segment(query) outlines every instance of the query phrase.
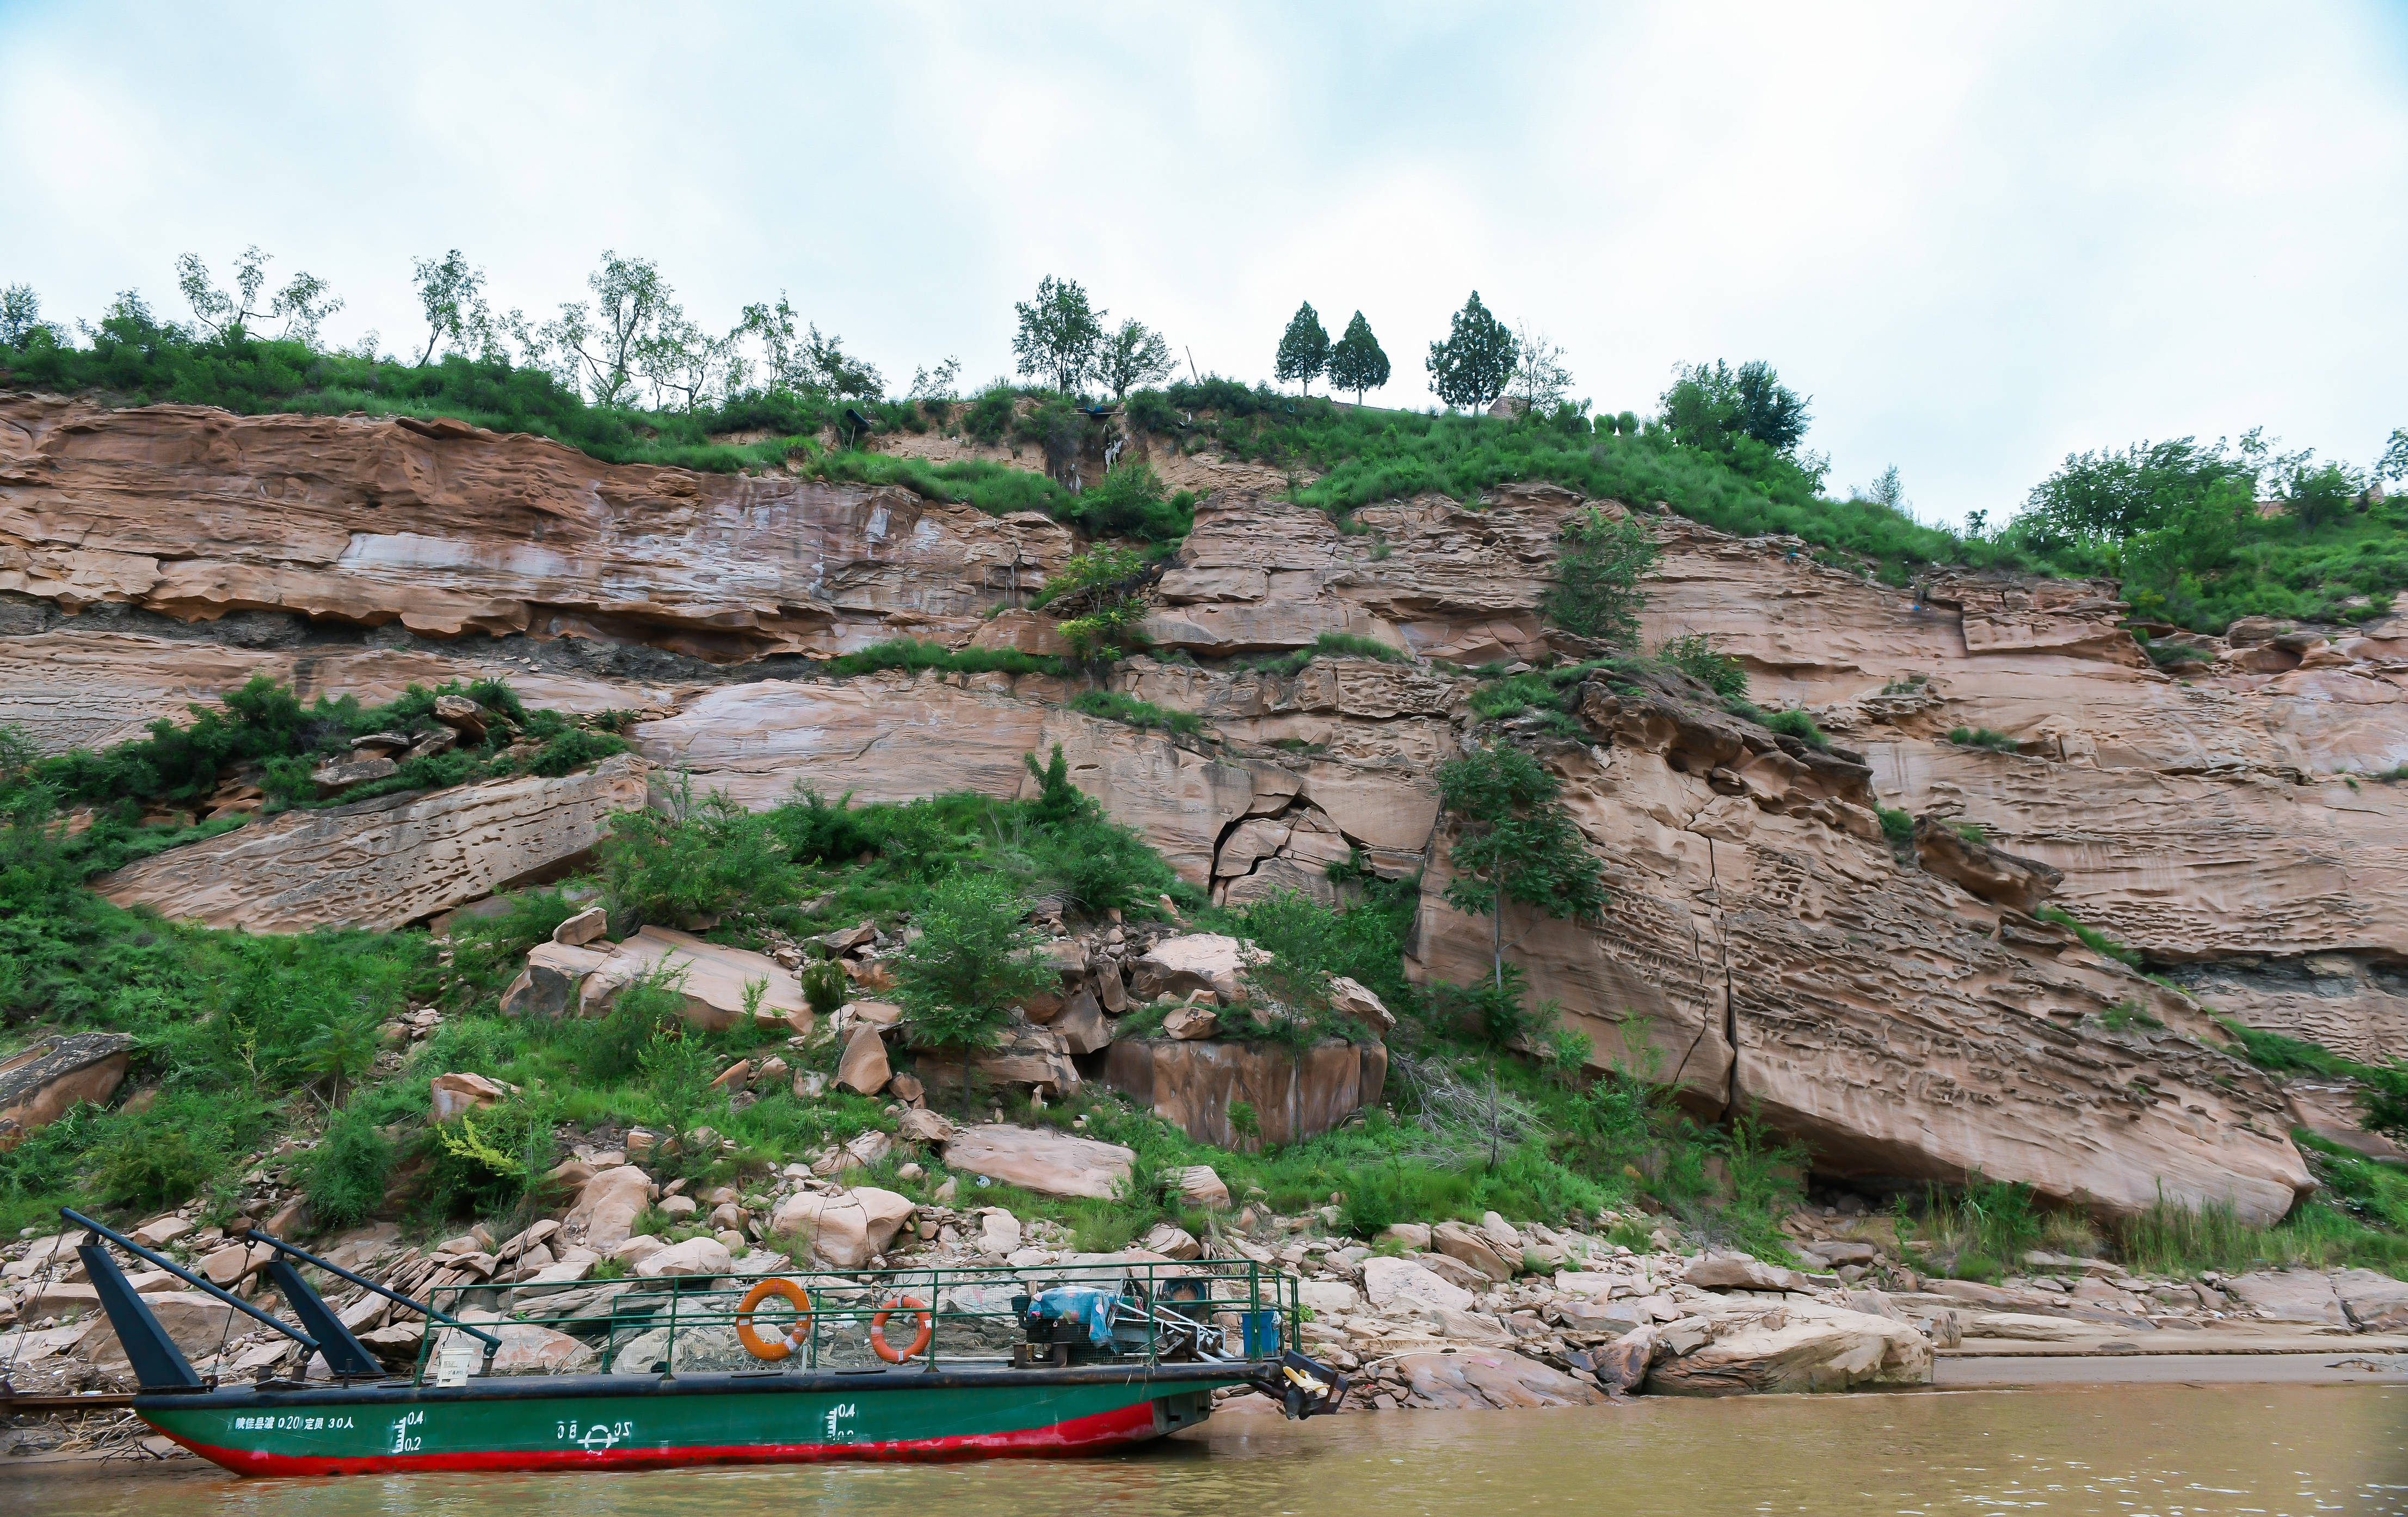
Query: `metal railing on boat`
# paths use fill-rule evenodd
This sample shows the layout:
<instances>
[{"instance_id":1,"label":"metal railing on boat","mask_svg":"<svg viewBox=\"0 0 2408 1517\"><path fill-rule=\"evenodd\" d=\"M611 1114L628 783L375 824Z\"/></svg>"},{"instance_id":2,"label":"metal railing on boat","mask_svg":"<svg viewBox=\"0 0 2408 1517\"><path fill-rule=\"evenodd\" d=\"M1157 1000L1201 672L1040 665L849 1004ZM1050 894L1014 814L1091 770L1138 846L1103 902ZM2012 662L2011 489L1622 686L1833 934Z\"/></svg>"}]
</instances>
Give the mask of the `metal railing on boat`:
<instances>
[{"instance_id":1,"label":"metal railing on boat","mask_svg":"<svg viewBox=\"0 0 2408 1517\"><path fill-rule=\"evenodd\" d=\"M1261 1363L1297 1345L1301 1315L1296 1278L1248 1260L1127 1261L1104 1258L1049 1265L795 1271L569 1282L457 1284L428 1291L428 1303L456 1325L431 1324L422 1342L412 1380L458 1383L468 1375L769 1373L1111 1363L1147 1366L1185 1362ZM461 1336L468 1330L503 1338L498 1354Z\"/></svg>"}]
</instances>

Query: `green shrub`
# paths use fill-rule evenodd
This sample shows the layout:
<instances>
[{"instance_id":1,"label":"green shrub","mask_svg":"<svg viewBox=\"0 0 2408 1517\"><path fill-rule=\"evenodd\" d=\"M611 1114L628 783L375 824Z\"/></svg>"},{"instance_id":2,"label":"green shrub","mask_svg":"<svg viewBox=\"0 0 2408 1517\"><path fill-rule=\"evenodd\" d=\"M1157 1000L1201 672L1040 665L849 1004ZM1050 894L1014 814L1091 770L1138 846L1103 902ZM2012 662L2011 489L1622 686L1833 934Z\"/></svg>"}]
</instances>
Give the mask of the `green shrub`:
<instances>
[{"instance_id":1,"label":"green shrub","mask_svg":"<svg viewBox=\"0 0 2408 1517\"><path fill-rule=\"evenodd\" d=\"M1579 636L1627 644L1637 637L1639 614L1646 600L1638 583L1661 555L1646 527L1636 516L1610 517L1594 507L1565 521L1555 583L1544 600L1545 614L1558 626Z\"/></svg>"},{"instance_id":2,"label":"green shrub","mask_svg":"<svg viewBox=\"0 0 2408 1517\"><path fill-rule=\"evenodd\" d=\"M612 907L611 917L670 923L742 909L759 914L790 903L799 895L799 881L772 824L750 813L722 791L697 802L692 796L690 779L681 778L664 799L664 807L614 815L598 851L599 874Z\"/></svg>"},{"instance_id":3,"label":"green shrub","mask_svg":"<svg viewBox=\"0 0 2408 1517\"><path fill-rule=\"evenodd\" d=\"M1948 741L1960 745L1972 746L2001 753L2017 754L2021 753L2021 744L2017 740L2006 734L1985 728L1969 728L1961 726L1950 730Z\"/></svg>"},{"instance_id":4,"label":"green shrub","mask_svg":"<svg viewBox=\"0 0 2408 1517\"><path fill-rule=\"evenodd\" d=\"M1793 708L1769 714L1763 719L1763 725L1770 730L1796 738L1819 750L1829 748L1829 740L1803 708Z\"/></svg>"},{"instance_id":5,"label":"green shrub","mask_svg":"<svg viewBox=\"0 0 2408 1517\"><path fill-rule=\"evenodd\" d=\"M1193 497L1184 494L1173 498L1150 463L1132 459L1114 466L1094 485L1075 495L1055 509L1057 518L1091 536L1115 535L1166 542L1185 536L1193 525Z\"/></svg>"},{"instance_id":6,"label":"green shrub","mask_svg":"<svg viewBox=\"0 0 2408 1517\"><path fill-rule=\"evenodd\" d=\"M354 1227L370 1220L380 1207L394 1161L394 1149L366 1108L347 1108L336 1116L316 1146L297 1167L297 1180L308 1198L313 1224L323 1230L333 1231Z\"/></svg>"},{"instance_id":7,"label":"green shrub","mask_svg":"<svg viewBox=\"0 0 2408 1517\"><path fill-rule=\"evenodd\" d=\"M1191 735L1201 730L1201 718L1193 713L1174 711L1115 691L1090 689L1081 692L1067 702L1069 709L1103 719L1111 720L1143 730L1158 729L1183 735Z\"/></svg>"},{"instance_id":8,"label":"green shrub","mask_svg":"<svg viewBox=\"0 0 2408 1517\"><path fill-rule=\"evenodd\" d=\"M428 1161L424 1180L426 1202L434 1216L446 1219L487 1216L509 1211L530 1193L536 1180L552 1163L552 1136L546 1116L532 1101L513 1100L484 1110L466 1113L428 1127L422 1152Z\"/></svg>"},{"instance_id":9,"label":"green shrub","mask_svg":"<svg viewBox=\"0 0 2408 1517\"><path fill-rule=\"evenodd\" d=\"M1657 650L1656 658L1702 684L1723 700L1745 700L1749 679L1744 667L1738 658L1715 652L1705 633L1690 633L1666 641Z\"/></svg>"},{"instance_id":10,"label":"green shrub","mask_svg":"<svg viewBox=\"0 0 2408 1517\"><path fill-rule=\"evenodd\" d=\"M938 884L916 917L920 934L896 962L896 999L909 1013L905 1036L916 1046L962 1049L990 1046L998 1034L1013 1003L1059 983L1057 974L1034 951L1041 939L1025 921L1027 905L1006 881L988 875L957 874Z\"/></svg>"},{"instance_id":11,"label":"green shrub","mask_svg":"<svg viewBox=\"0 0 2408 1517\"><path fill-rule=\"evenodd\" d=\"M1879 808L1877 813L1886 843L1895 852L1912 849L1915 824L1911 813L1901 809Z\"/></svg>"},{"instance_id":12,"label":"green shrub","mask_svg":"<svg viewBox=\"0 0 2408 1517\"><path fill-rule=\"evenodd\" d=\"M2119 961L2133 968L2139 968L2143 961L2142 954L2106 933L2081 922L2060 907L2043 904L2034 914L2039 919L2069 928L2086 947L2102 956Z\"/></svg>"}]
</instances>

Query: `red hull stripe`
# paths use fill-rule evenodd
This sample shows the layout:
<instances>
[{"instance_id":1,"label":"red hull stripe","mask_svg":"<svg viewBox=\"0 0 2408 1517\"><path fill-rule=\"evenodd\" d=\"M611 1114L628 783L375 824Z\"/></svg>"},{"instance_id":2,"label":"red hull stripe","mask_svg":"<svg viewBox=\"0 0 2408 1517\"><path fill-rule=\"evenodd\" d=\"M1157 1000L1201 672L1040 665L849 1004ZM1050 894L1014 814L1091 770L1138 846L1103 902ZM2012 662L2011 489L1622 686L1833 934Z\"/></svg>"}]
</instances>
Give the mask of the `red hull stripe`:
<instances>
[{"instance_id":1,"label":"red hull stripe","mask_svg":"<svg viewBox=\"0 0 2408 1517\"><path fill-rule=\"evenodd\" d=\"M1091 1452L1152 1437L1156 1429L1153 1403L1144 1403L1038 1428L937 1438L853 1444L759 1444L658 1449L499 1451L351 1457L289 1456L176 1439L194 1452L238 1474L257 1476L299 1476L428 1471L534 1471L562 1469L647 1468L718 1464L805 1463L845 1461L925 1461Z\"/></svg>"}]
</instances>

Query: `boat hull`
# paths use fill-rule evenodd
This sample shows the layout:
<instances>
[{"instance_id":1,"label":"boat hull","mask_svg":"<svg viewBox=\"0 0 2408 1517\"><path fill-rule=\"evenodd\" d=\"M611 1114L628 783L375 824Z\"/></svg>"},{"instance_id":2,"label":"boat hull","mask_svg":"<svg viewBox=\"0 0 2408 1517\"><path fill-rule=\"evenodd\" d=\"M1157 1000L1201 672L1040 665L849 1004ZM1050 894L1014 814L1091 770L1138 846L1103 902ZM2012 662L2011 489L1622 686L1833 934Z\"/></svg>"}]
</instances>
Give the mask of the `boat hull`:
<instances>
[{"instance_id":1,"label":"boat hull","mask_svg":"<svg viewBox=\"0 0 2408 1517\"><path fill-rule=\"evenodd\" d=\"M528 1471L839 1461L924 1461L1089 1453L1140 1443L1205 1420L1213 1389L1248 1381L1242 1365L1120 1370L898 1371L861 1375L713 1375L637 1381L615 1376L496 1380L459 1387L395 1386L226 1390L139 1397L134 1409L161 1433L229 1471L262 1476L366 1474L429 1470Z\"/></svg>"}]
</instances>

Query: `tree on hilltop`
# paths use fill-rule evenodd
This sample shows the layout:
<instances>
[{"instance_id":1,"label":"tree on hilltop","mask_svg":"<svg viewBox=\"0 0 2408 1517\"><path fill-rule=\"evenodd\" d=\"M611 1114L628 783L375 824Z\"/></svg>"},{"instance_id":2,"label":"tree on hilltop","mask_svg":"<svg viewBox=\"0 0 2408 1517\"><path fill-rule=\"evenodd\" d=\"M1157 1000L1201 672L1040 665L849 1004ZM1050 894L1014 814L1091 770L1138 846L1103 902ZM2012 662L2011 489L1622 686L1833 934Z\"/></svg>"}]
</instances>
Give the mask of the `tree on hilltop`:
<instances>
[{"instance_id":1,"label":"tree on hilltop","mask_svg":"<svg viewBox=\"0 0 2408 1517\"><path fill-rule=\"evenodd\" d=\"M1100 342L1095 369L1099 382L1111 389L1116 401L1125 399L1128 390L1160 383L1172 372L1171 352L1162 335L1133 319L1128 319Z\"/></svg>"},{"instance_id":2,"label":"tree on hilltop","mask_svg":"<svg viewBox=\"0 0 2408 1517\"><path fill-rule=\"evenodd\" d=\"M1547 412L1565 400L1572 378L1563 362L1567 352L1543 335L1530 330L1526 324L1521 324L1515 339L1515 361L1512 378L1512 390L1522 402L1524 414L1534 415Z\"/></svg>"},{"instance_id":3,"label":"tree on hilltop","mask_svg":"<svg viewBox=\"0 0 2408 1517\"><path fill-rule=\"evenodd\" d=\"M1014 303L1020 327L1012 344L1021 375L1050 378L1059 392L1074 393L1081 380L1094 370L1105 335L1101 320L1109 312L1091 307L1087 294L1076 281L1058 281L1050 275L1043 278L1032 301Z\"/></svg>"},{"instance_id":4,"label":"tree on hilltop","mask_svg":"<svg viewBox=\"0 0 2408 1517\"><path fill-rule=\"evenodd\" d=\"M1303 393L1309 394L1310 382L1327 368L1330 355L1330 340L1312 305L1303 302L1286 328L1275 357L1275 378L1283 383L1294 380L1299 383Z\"/></svg>"},{"instance_id":5,"label":"tree on hilltop","mask_svg":"<svg viewBox=\"0 0 2408 1517\"><path fill-rule=\"evenodd\" d=\"M1682 365L1676 370L1675 383L1661 396L1662 417L1679 443L1727 453L1727 439L1742 434L1782 454L1793 450L1808 430L1810 399L1781 383L1777 372L1764 360L1745 362L1735 370L1720 359L1712 364Z\"/></svg>"},{"instance_id":6,"label":"tree on hilltop","mask_svg":"<svg viewBox=\"0 0 2408 1517\"><path fill-rule=\"evenodd\" d=\"M417 365L427 366L439 345L466 354L483 356L496 348L494 323L483 297L484 272L468 265L461 249L452 249L441 259L413 259L413 278L430 331L428 341Z\"/></svg>"},{"instance_id":7,"label":"tree on hilltop","mask_svg":"<svg viewBox=\"0 0 2408 1517\"><path fill-rule=\"evenodd\" d=\"M1360 310L1356 311L1331 353L1328 372L1333 390L1349 389L1355 391L1359 406L1367 390L1383 387L1390 375L1390 361L1374 336Z\"/></svg>"},{"instance_id":8,"label":"tree on hilltop","mask_svg":"<svg viewBox=\"0 0 2408 1517\"><path fill-rule=\"evenodd\" d=\"M279 338L315 348L322 321L343 309L344 301L333 295L326 282L304 271L299 273L263 306L259 298L265 282L265 266L274 257L254 245L235 260L233 291L220 288L198 255L188 252L176 260L179 287L198 321L222 341L232 341L250 334L252 324L263 317L282 317L287 324Z\"/></svg>"},{"instance_id":9,"label":"tree on hilltop","mask_svg":"<svg viewBox=\"0 0 2408 1517\"><path fill-rule=\"evenodd\" d=\"M1477 412L1484 411L1504 393L1512 380L1520 351L1512 334L1483 304L1475 289L1464 308L1454 316L1448 340L1431 343L1426 363L1434 393L1446 404Z\"/></svg>"}]
</instances>

